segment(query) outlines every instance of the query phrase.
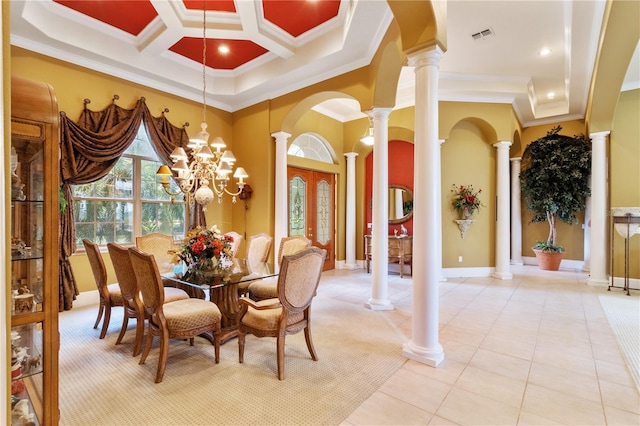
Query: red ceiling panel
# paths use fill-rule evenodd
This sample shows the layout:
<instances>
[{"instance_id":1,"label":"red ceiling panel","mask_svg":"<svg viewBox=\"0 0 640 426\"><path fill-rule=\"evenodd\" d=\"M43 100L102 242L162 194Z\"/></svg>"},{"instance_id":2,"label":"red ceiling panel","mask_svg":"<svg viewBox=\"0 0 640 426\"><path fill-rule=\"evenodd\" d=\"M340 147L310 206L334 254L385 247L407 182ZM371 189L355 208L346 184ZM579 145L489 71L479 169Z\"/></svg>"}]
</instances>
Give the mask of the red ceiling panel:
<instances>
[{"instance_id":1,"label":"red ceiling panel","mask_svg":"<svg viewBox=\"0 0 640 426\"><path fill-rule=\"evenodd\" d=\"M54 0L54 2L65 6L113 26L135 36L136 36L157 16L157 12L151 3L147 0L126 1L118 0Z\"/></svg>"},{"instance_id":2,"label":"red ceiling panel","mask_svg":"<svg viewBox=\"0 0 640 426\"><path fill-rule=\"evenodd\" d=\"M206 10L211 11L232 12L236 12L235 4L233 0L206 0L206 5L203 0L183 0L184 5L187 9L196 10L202 10L204 5L206 6Z\"/></svg>"},{"instance_id":3,"label":"red ceiling panel","mask_svg":"<svg viewBox=\"0 0 640 426\"><path fill-rule=\"evenodd\" d=\"M263 0L264 17L293 36L296 37L332 18L337 16L340 5L340 0L317 0L313 1L305 0Z\"/></svg>"},{"instance_id":4,"label":"red ceiling panel","mask_svg":"<svg viewBox=\"0 0 640 426\"><path fill-rule=\"evenodd\" d=\"M245 40L231 40L213 39L207 38L207 66L217 69L222 69L231 70L264 54L267 50L251 41ZM184 37L168 49L202 64L202 48L203 50L202 38ZM230 53L226 54L220 54L217 49L222 45L229 47Z\"/></svg>"}]
</instances>

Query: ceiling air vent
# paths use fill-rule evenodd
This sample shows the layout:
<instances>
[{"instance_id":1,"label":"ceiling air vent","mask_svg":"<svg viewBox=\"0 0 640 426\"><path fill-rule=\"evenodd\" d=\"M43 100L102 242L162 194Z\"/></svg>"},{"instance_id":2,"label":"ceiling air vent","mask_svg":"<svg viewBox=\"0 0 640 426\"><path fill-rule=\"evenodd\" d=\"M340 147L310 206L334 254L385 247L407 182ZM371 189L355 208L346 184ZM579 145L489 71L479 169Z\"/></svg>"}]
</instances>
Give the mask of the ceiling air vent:
<instances>
[{"instance_id":1,"label":"ceiling air vent","mask_svg":"<svg viewBox=\"0 0 640 426\"><path fill-rule=\"evenodd\" d=\"M486 38L495 35L495 34L491 28L489 28L473 34L471 35L472 39L476 41L485 39Z\"/></svg>"}]
</instances>

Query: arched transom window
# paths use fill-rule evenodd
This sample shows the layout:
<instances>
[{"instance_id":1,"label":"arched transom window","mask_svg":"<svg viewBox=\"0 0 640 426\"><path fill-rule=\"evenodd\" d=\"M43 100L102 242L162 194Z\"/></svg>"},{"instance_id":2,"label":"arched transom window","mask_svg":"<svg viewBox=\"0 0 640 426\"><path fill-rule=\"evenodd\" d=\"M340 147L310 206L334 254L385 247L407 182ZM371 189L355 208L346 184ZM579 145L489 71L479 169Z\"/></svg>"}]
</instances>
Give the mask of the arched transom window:
<instances>
[{"instance_id":1,"label":"arched transom window","mask_svg":"<svg viewBox=\"0 0 640 426\"><path fill-rule=\"evenodd\" d=\"M303 133L296 138L291 144L288 150L288 155L296 156L319 161L331 164L335 164L334 159L335 156L332 151L329 144L318 135L311 133Z\"/></svg>"}]
</instances>

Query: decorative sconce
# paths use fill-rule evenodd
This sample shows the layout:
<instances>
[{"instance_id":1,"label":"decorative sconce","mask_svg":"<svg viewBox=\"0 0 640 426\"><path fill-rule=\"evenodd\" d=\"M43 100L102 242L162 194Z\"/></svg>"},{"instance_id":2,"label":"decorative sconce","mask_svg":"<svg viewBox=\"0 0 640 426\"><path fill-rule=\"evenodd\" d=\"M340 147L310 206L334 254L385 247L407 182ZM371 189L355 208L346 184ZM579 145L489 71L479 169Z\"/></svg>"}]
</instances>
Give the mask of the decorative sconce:
<instances>
[{"instance_id":1,"label":"decorative sconce","mask_svg":"<svg viewBox=\"0 0 640 426\"><path fill-rule=\"evenodd\" d=\"M464 220L454 220L454 221L458 226L460 230L462 240L463 239L464 239L466 232L476 220L466 219Z\"/></svg>"}]
</instances>

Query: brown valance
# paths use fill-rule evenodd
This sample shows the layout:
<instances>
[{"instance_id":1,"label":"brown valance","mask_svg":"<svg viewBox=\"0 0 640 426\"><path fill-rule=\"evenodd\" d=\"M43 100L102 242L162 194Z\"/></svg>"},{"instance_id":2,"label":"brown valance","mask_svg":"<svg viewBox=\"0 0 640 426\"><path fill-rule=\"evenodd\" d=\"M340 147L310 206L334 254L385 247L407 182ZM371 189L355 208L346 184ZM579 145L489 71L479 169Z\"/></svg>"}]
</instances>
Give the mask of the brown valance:
<instances>
[{"instance_id":1,"label":"brown valance","mask_svg":"<svg viewBox=\"0 0 640 426\"><path fill-rule=\"evenodd\" d=\"M171 164L169 156L175 147L187 148L188 138L185 127L177 127L168 122L164 114L158 117L153 117L147 107L144 98L140 98L133 109L124 109L113 102L102 111L92 111L87 108L87 100L78 122L73 122L64 112L60 112L60 142L61 154L60 169L63 195L69 202L65 212L61 214L60 234L61 238L60 251L59 305L59 311L71 309L73 301L78 294L76 282L68 259L76 250L75 238L74 206L71 185L91 183L107 175L110 170L134 140L141 124L145 127L153 149L164 164ZM191 210L193 214L191 224L204 224L204 216L196 204Z\"/></svg>"}]
</instances>

